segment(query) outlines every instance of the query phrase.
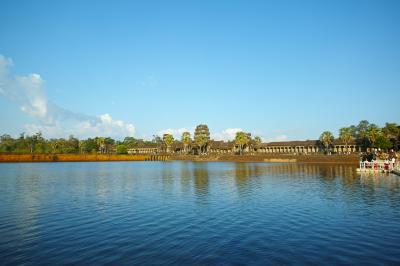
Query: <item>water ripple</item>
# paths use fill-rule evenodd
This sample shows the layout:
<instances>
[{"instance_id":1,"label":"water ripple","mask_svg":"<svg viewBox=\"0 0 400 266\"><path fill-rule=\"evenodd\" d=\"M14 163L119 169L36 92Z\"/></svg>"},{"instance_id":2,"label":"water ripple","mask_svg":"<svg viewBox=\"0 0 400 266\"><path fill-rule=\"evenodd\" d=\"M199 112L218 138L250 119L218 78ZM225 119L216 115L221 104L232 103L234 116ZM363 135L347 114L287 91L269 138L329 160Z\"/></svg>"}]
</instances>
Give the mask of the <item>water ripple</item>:
<instances>
[{"instance_id":1,"label":"water ripple","mask_svg":"<svg viewBox=\"0 0 400 266\"><path fill-rule=\"evenodd\" d=\"M328 261L333 264L400 264L400 178L395 176L358 176L352 166L335 166L291 164L247 163L132 162L106 163L0 164L0 265L82 264L145 265L171 264L175 265L286 264L320 264Z\"/></svg>"}]
</instances>

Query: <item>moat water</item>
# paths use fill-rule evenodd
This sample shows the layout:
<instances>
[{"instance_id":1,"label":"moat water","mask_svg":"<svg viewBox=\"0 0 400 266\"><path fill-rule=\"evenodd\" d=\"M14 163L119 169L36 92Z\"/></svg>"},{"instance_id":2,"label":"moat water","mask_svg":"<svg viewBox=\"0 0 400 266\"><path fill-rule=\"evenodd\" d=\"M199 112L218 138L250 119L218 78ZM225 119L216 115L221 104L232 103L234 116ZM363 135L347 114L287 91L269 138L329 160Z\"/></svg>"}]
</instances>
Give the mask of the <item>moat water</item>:
<instances>
[{"instance_id":1,"label":"moat water","mask_svg":"<svg viewBox=\"0 0 400 266\"><path fill-rule=\"evenodd\" d=\"M335 165L244 163L144 162L96 162L92 163L38 163L0 164L0 265L90 264L131 265L215 265L250 264L254 265L279 264L400 264L400 177L389 175L358 176L353 166Z\"/></svg>"}]
</instances>

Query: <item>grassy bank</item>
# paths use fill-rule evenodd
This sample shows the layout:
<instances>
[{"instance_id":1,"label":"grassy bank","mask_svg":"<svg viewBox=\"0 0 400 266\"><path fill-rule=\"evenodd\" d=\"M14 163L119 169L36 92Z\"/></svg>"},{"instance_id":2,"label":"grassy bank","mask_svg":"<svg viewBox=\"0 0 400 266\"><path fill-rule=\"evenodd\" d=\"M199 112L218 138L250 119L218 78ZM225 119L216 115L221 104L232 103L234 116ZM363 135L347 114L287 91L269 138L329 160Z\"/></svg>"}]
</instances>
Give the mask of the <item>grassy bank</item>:
<instances>
[{"instance_id":1,"label":"grassy bank","mask_svg":"<svg viewBox=\"0 0 400 266\"><path fill-rule=\"evenodd\" d=\"M161 160L165 160L168 158L165 156L137 155L128 155L106 154L0 154L0 162L84 162L107 161L142 161Z\"/></svg>"}]
</instances>

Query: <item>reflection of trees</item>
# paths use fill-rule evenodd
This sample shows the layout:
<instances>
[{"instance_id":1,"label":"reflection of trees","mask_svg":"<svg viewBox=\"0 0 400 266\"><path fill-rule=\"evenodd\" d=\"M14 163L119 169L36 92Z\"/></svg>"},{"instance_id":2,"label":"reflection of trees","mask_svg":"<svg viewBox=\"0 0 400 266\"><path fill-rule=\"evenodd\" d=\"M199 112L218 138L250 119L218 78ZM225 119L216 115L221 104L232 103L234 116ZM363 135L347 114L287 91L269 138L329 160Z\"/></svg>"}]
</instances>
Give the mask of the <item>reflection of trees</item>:
<instances>
[{"instance_id":1,"label":"reflection of trees","mask_svg":"<svg viewBox=\"0 0 400 266\"><path fill-rule=\"evenodd\" d=\"M208 171L207 166L206 164L200 164L202 165L198 165L194 166L193 171L194 180L195 192L196 195L202 198L206 196L208 194L209 182L209 175Z\"/></svg>"},{"instance_id":2,"label":"reflection of trees","mask_svg":"<svg viewBox=\"0 0 400 266\"><path fill-rule=\"evenodd\" d=\"M356 171L356 167L349 165L342 165L320 164L302 164L290 163L288 164L284 164L268 165L266 168L268 173L274 175L285 175L291 177L307 177L322 178L326 181L332 181L336 179L336 178L340 178L343 185L350 185L357 181L358 177Z\"/></svg>"},{"instance_id":3,"label":"reflection of trees","mask_svg":"<svg viewBox=\"0 0 400 266\"><path fill-rule=\"evenodd\" d=\"M182 190L186 192L189 191L190 191L192 175L191 167L192 169L193 165L191 162L182 162L181 167L181 171L180 175L181 179L181 184Z\"/></svg>"},{"instance_id":4,"label":"reflection of trees","mask_svg":"<svg viewBox=\"0 0 400 266\"><path fill-rule=\"evenodd\" d=\"M261 176L265 171L263 171L263 167L262 166L261 168L259 164L243 163L235 163L234 176L238 193L243 196L248 195L251 191L251 186L254 181L255 181L255 177Z\"/></svg>"},{"instance_id":5,"label":"reflection of trees","mask_svg":"<svg viewBox=\"0 0 400 266\"><path fill-rule=\"evenodd\" d=\"M163 188L164 186L163 192L167 192L165 188L171 189L173 188L173 184L174 178L173 173L171 167L173 167L171 163L169 162L168 162L164 164L162 170L162 182Z\"/></svg>"}]
</instances>

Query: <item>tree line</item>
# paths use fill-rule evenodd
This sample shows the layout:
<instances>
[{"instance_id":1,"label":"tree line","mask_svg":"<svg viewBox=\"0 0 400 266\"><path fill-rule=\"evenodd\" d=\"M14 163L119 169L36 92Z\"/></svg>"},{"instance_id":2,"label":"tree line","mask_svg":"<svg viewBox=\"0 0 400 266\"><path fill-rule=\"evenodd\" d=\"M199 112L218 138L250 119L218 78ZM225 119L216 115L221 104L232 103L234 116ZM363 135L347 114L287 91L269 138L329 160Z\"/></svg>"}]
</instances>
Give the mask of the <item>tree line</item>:
<instances>
[{"instance_id":1,"label":"tree line","mask_svg":"<svg viewBox=\"0 0 400 266\"><path fill-rule=\"evenodd\" d=\"M72 135L67 139L63 138L59 138L45 139L40 131L37 134L29 135L22 133L16 139L7 134L0 136L0 152L5 153L64 153L68 154L75 153L87 154L92 153L99 153L103 154L112 153L118 153L122 154L127 153L127 149L143 145L153 144L162 141L158 136L154 136L153 140L149 141L132 137L126 137L122 142L108 137L96 137L79 140Z\"/></svg>"},{"instance_id":2,"label":"tree line","mask_svg":"<svg viewBox=\"0 0 400 266\"><path fill-rule=\"evenodd\" d=\"M356 125L351 125L347 127L343 127L339 129L339 134L337 139L346 145L347 147L350 143L355 142L359 148L360 147L364 150L371 148L379 148L383 150L394 149L399 151L400 141L400 125L393 123L386 123L384 127L380 127L374 123L370 123L366 120L362 120ZM325 148L326 152L330 152L330 149L335 139L334 135L329 131L324 131L320 136L319 140Z\"/></svg>"},{"instance_id":3,"label":"tree line","mask_svg":"<svg viewBox=\"0 0 400 266\"><path fill-rule=\"evenodd\" d=\"M23 133L18 137L14 138L7 134L0 136L0 152L7 153L79 153L83 154L94 153L100 153L104 154L111 153L125 154L129 149L142 146L152 146L170 152L172 145L178 143L182 144L184 153L189 153L194 145L198 149L198 154L203 154L207 153L210 140L210 132L207 125L201 124L196 127L193 138L189 132L183 132L180 140L175 140L172 134L165 134L161 137L154 134L152 140L147 140L131 137L127 137L121 141L113 139L109 137L97 137L84 139L80 140L71 135L68 139L62 138L57 138L45 139L41 132L31 135ZM366 120L361 120L358 125L353 125L339 129L339 134L336 139L347 145L354 142L364 150L368 148L380 148L384 150L393 149L398 150L400 145L400 126L395 123L387 123L381 128L375 124L370 123ZM258 136L252 138L250 133L241 131L236 133L234 143L238 146L240 155L248 147L254 147L262 143L262 139ZM325 148L326 152L329 152L335 139L334 135L329 131L324 131L318 139Z\"/></svg>"}]
</instances>

